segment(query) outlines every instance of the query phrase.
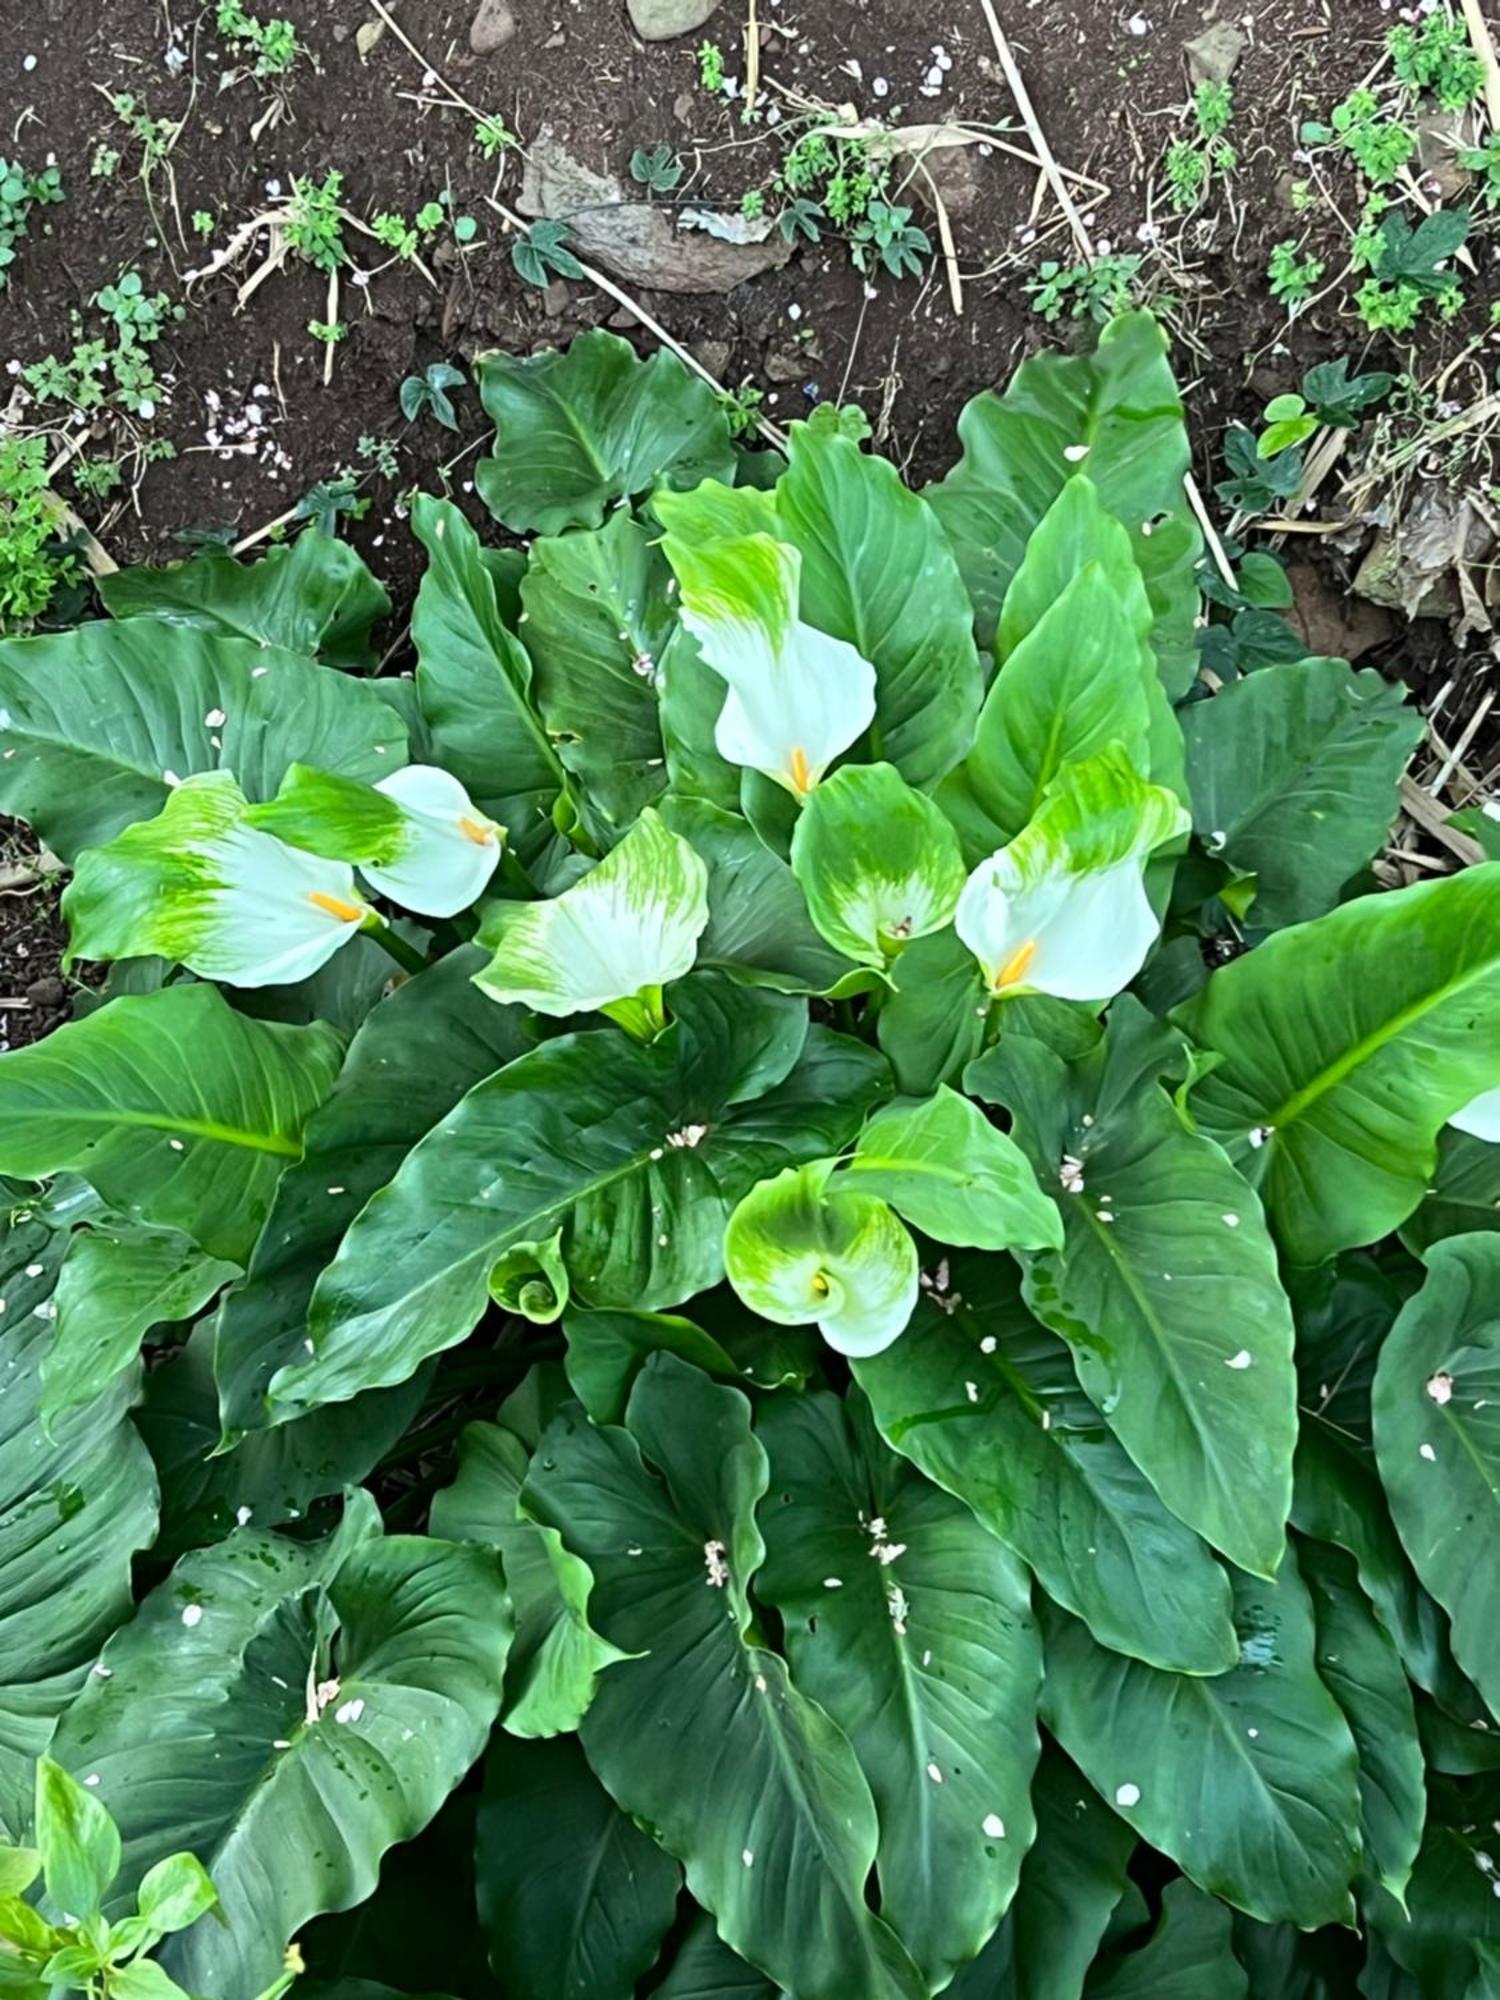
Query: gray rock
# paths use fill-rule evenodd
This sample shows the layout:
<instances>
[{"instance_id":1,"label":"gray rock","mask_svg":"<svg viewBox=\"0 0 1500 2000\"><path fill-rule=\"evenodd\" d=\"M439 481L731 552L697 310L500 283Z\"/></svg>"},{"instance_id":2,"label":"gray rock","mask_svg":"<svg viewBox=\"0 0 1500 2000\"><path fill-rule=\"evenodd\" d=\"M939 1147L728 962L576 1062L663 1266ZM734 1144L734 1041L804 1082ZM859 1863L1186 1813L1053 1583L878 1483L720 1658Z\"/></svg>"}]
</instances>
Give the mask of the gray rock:
<instances>
[{"instance_id":1,"label":"gray rock","mask_svg":"<svg viewBox=\"0 0 1500 2000\"><path fill-rule=\"evenodd\" d=\"M483 56L491 54L509 42L515 36L516 24L510 0L481 0L469 32L470 49L476 54Z\"/></svg>"},{"instance_id":2,"label":"gray rock","mask_svg":"<svg viewBox=\"0 0 1500 2000\"><path fill-rule=\"evenodd\" d=\"M1245 33L1231 22L1219 21L1211 24L1197 37L1183 46L1193 84L1205 82L1223 83L1228 81L1247 44Z\"/></svg>"},{"instance_id":3,"label":"gray rock","mask_svg":"<svg viewBox=\"0 0 1500 2000\"><path fill-rule=\"evenodd\" d=\"M528 149L525 178L516 204L525 215L566 221L578 256L597 263L620 281L649 290L683 294L726 292L764 271L786 264L793 248L777 235L762 243L734 243L700 231L678 231L669 205L635 200L618 177L595 170L571 155L545 127Z\"/></svg>"},{"instance_id":4,"label":"gray rock","mask_svg":"<svg viewBox=\"0 0 1500 2000\"><path fill-rule=\"evenodd\" d=\"M898 180L905 183L903 201L914 201L929 209L933 208L932 194L935 189L950 217L964 216L973 208L981 191L977 149L966 146L929 147L921 156L902 154L897 157Z\"/></svg>"},{"instance_id":5,"label":"gray rock","mask_svg":"<svg viewBox=\"0 0 1500 2000\"><path fill-rule=\"evenodd\" d=\"M717 9L720 0L627 0L627 11L635 31L646 40L665 40L694 32L708 21Z\"/></svg>"},{"instance_id":6,"label":"gray rock","mask_svg":"<svg viewBox=\"0 0 1500 2000\"><path fill-rule=\"evenodd\" d=\"M764 371L767 378L771 382L784 385L794 383L803 379L807 372L806 359L799 350L773 348L766 357Z\"/></svg>"},{"instance_id":7,"label":"gray rock","mask_svg":"<svg viewBox=\"0 0 1500 2000\"><path fill-rule=\"evenodd\" d=\"M716 339L706 339L693 343L691 351L702 367L718 381L724 382L732 357L732 347L730 342Z\"/></svg>"}]
</instances>

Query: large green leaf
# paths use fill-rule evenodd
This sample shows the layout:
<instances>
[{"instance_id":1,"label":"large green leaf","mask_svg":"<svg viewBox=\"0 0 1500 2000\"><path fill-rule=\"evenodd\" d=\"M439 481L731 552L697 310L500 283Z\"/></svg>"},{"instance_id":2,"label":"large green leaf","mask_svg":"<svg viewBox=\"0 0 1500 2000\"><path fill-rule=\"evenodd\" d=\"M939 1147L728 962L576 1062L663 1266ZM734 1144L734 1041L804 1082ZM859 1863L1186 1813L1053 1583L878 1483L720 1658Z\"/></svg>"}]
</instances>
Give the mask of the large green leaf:
<instances>
[{"instance_id":1,"label":"large green leaf","mask_svg":"<svg viewBox=\"0 0 1500 2000\"><path fill-rule=\"evenodd\" d=\"M583 1305L672 1306L720 1280L724 1224L741 1194L780 1169L838 1151L887 1087L884 1063L862 1045L806 1024L803 1004L702 975L673 987L674 1027L647 1047L611 1029L560 1036L475 1087L407 1158L391 1185L368 1202L314 1292L309 1325L315 1352L273 1381L272 1403L281 1414L403 1378L426 1356L465 1338L486 1307L488 1274L503 1250L515 1243L544 1241L560 1228L574 1294Z\"/></svg>"},{"instance_id":2,"label":"large green leaf","mask_svg":"<svg viewBox=\"0 0 1500 2000\"><path fill-rule=\"evenodd\" d=\"M611 846L666 785L666 773L655 689L656 665L676 625L676 612L666 589L672 577L665 558L627 513L619 512L601 530L536 541L521 592L525 615L521 632L535 671L534 693L549 736L567 769L579 780L585 824L603 847Z\"/></svg>"},{"instance_id":3,"label":"large green leaf","mask_svg":"<svg viewBox=\"0 0 1500 2000\"><path fill-rule=\"evenodd\" d=\"M643 363L621 337L598 328L576 338L565 352L548 351L521 360L498 353L481 357L475 372L486 413L497 426L495 453L477 463L475 479L481 498L509 530L550 535L569 527L598 528L612 504L648 493L659 483L685 489L708 477L732 482L735 464L726 418L716 393L664 349Z\"/></svg>"},{"instance_id":4,"label":"large green leaf","mask_svg":"<svg viewBox=\"0 0 1500 2000\"><path fill-rule=\"evenodd\" d=\"M453 503L420 494L413 501L412 526L428 553L428 562L412 613L412 636L418 657L415 687L436 760L462 781L480 807L507 827L510 842L529 864L549 839L553 806L566 785L566 773L533 705L531 663L525 649L501 617L495 580L473 528Z\"/></svg>"},{"instance_id":5,"label":"large green leaf","mask_svg":"<svg viewBox=\"0 0 1500 2000\"><path fill-rule=\"evenodd\" d=\"M475 1862L480 1914L490 1936L491 1961L510 2000L632 2000L638 1978L652 1966L672 1921L681 1877L679 1866L616 1805L593 1774L575 1739L522 1743L497 1734L486 1759L484 1793L478 1816Z\"/></svg>"},{"instance_id":6,"label":"large green leaf","mask_svg":"<svg viewBox=\"0 0 1500 2000\"><path fill-rule=\"evenodd\" d=\"M1494 1820L1500 1817L1500 1785L1491 1777L1464 1789L1434 1786L1426 1833L1408 1891L1409 1915L1387 1896L1371 1902L1371 1926L1398 1964L1412 1975L1412 1984L1367 1990L1401 2000L1445 2000L1450 1993L1471 2000L1491 2000L1481 1976L1500 1947L1500 1898L1495 1897Z\"/></svg>"},{"instance_id":7,"label":"large green leaf","mask_svg":"<svg viewBox=\"0 0 1500 2000\"><path fill-rule=\"evenodd\" d=\"M1500 1146L1450 1127L1439 1134L1436 1167L1426 1197L1401 1229L1402 1240L1416 1255L1423 1255L1431 1245L1445 1237L1480 1231L1500 1231Z\"/></svg>"},{"instance_id":8,"label":"large green leaf","mask_svg":"<svg viewBox=\"0 0 1500 2000\"><path fill-rule=\"evenodd\" d=\"M55 1341L43 1364L43 1421L49 1423L57 1412L94 1399L133 1361L152 1326L192 1318L223 1285L240 1274L240 1265L205 1256L179 1231L146 1229L127 1224L81 1230L73 1237L57 1284Z\"/></svg>"},{"instance_id":9,"label":"large green leaf","mask_svg":"<svg viewBox=\"0 0 1500 2000\"><path fill-rule=\"evenodd\" d=\"M1071 1066L1033 1039L1007 1036L967 1073L978 1095L1003 1101L1015 1115L1017 1135L1062 1211L1066 1239L1061 1250L1026 1254L1026 1298L1037 1316L1070 1342L1083 1386L1172 1511L1243 1568L1274 1575L1290 1503L1296 1422L1292 1319L1258 1201L1216 1145L1192 1131L1159 1079L1182 1065L1180 1043L1133 1000L1114 1005L1105 1042Z\"/></svg>"},{"instance_id":10,"label":"large green leaf","mask_svg":"<svg viewBox=\"0 0 1500 2000\"><path fill-rule=\"evenodd\" d=\"M1399 1534L1424 1585L1450 1614L1454 1656L1479 1687L1492 1712L1500 1717L1500 1665L1494 1641L1500 1614L1500 1287L1500 1237L1484 1234L1446 1239L1429 1249L1427 1282L1398 1318L1378 1357L1372 1401L1375 1442L1381 1476Z\"/></svg>"},{"instance_id":11,"label":"large green leaf","mask_svg":"<svg viewBox=\"0 0 1500 2000\"><path fill-rule=\"evenodd\" d=\"M130 568L97 579L99 596L115 619L144 615L228 637L239 637L350 667L368 663L370 626L390 611L390 598L352 547L310 526L289 544L269 547L253 564L242 564L223 551L205 552L174 566Z\"/></svg>"},{"instance_id":12,"label":"large green leaf","mask_svg":"<svg viewBox=\"0 0 1500 2000\"><path fill-rule=\"evenodd\" d=\"M458 1473L453 1483L434 1496L431 1515L432 1532L452 1541L476 1541L499 1550L515 1623L515 1636L507 1662L501 1721L516 1738L549 1737L577 1727L593 1696L598 1674L621 1654L590 1627L587 1608L593 1580L586 1564L569 1552L555 1531L524 1516L518 1502L531 1455L515 1432L498 1424L472 1424L463 1432Z\"/></svg>"},{"instance_id":13,"label":"large green leaf","mask_svg":"<svg viewBox=\"0 0 1500 2000\"><path fill-rule=\"evenodd\" d=\"M885 999L877 1020L878 1043L891 1062L900 1091L924 1097L943 1084L957 1084L967 1064L983 1049L991 999L979 961L951 928L914 941L902 954L895 971L896 990Z\"/></svg>"},{"instance_id":14,"label":"large green leaf","mask_svg":"<svg viewBox=\"0 0 1500 2000\"><path fill-rule=\"evenodd\" d=\"M122 1898L155 1859L190 1847L211 1871L226 1922L208 1917L168 1945L163 1961L179 1983L220 2000L253 2000L278 1972L285 1942L315 1914L351 1906L372 1893L384 1850L418 1832L479 1755L495 1712L509 1624L494 1554L415 1537L370 1538L372 1508L362 1508L329 1543L296 1545L245 1529L217 1548L186 1557L104 1650L107 1677L93 1678L58 1730L55 1753L74 1774L88 1774L125 1835L125 1867L115 1893Z\"/></svg>"},{"instance_id":15,"label":"large green leaf","mask_svg":"<svg viewBox=\"0 0 1500 2000\"><path fill-rule=\"evenodd\" d=\"M720 1939L712 1919L700 1911L693 1918L663 1983L654 1990L655 2000L777 2000L780 1989L732 1952Z\"/></svg>"},{"instance_id":16,"label":"large green leaf","mask_svg":"<svg viewBox=\"0 0 1500 2000\"><path fill-rule=\"evenodd\" d=\"M33 1760L46 1748L54 1719L73 1696L107 1635L129 1615L131 1556L151 1542L157 1519L156 1480L148 1457L126 1415L137 1389L136 1372L116 1378L97 1399L58 1418L49 1439L40 1426L41 1368L53 1336L51 1296L67 1239L34 1218L9 1220L0 1239L0 1481L0 1839L20 1840L30 1818Z\"/></svg>"},{"instance_id":17,"label":"large green leaf","mask_svg":"<svg viewBox=\"0 0 1500 2000\"><path fill-rule=\"evenodd\" d=\"M252 801L273 797L289 765L299 760L338 775L373 782L406 763L406 728L371 685L282 649L149 619L86 623L67 632L0 642L0 809L26 819L64 861L160 811L175 780L203 771L229 770Z\"/></svg>"},{"instance_id":18,"label":"large green leaf","mask_svg":"<svg viewBox=\"0 0 1500 2000\"><path fill-rule=\"evenodd\" d=\"M1193 1091L1194 1114L1259 1187L1282 1246L1293 1263L1315 1263L1346 1247L1372 1242L1400 1224L1416 1207L1431 1179L1438 1132L1451 1115L1500 1079L1500 866L1492 862L1444 879L1346 903L1313 923L1284 931L1213 974L1201 996L1181 1012L1185 1027L1218 1064Z\"/></svg>"},{"instance_id":19,"label":"large green leaf","mask_svg":"<svg viewBox=\"0 0 1500 2000\"><path fill-rule=\"evenodd\" d=\"M1257 877L1250 922L1272 929L1320 916L1335 905L1341 888L1379 849L1399 808L1399 778L1425 727L1422 716L1407 706L1405 689L1372 670L1357 672L1338 659L1310 659L1257 671L1182 712L1195 829L1208 850L1239 873Z\"/></svg>"},{"instance_id":20,"label":"large green leaf","mask_svg":"<svg viewBox=\"0 0 1500 2000\"><path fill-rule=\"evenodd\" d=\"M614 1644L640 1656L610 1667L580 1728L588 1760L615 1800L683 1861L691 1894L715 1915L723 1940L800 2000L890 2000L927 1995L928 1986L889 1929L868 1910L862 1890L878 1844L875 1805L846 1736L792 1681L781 1659L753 1639L748 1590L764 1551L753 1513L768 1488L766 1456L750 1432L748 1401L668 1353L649 1360L632 1393L625 1428L592 1426L579 1410L564 1411L540 1443L525 1500L595 1572L594 1617Z\"/></svg>"},{"instance_id":21,"label":"large green leaf","mask_svg":"<svg viewBox=\"0 0 1500 2000\"><path fill-rule=\"evenodd\" d=\"M905 1336L884 1354L853 1364L887 1441L958 1498L1033 1568L1050 1596L1085 1619L1101 1642L1188 1673L1215 1673L1232 1664L1235 1656L1228 1580L1199 1539L1170 1514L1080 1389L1065 1345L1034 1320L1021 1300L1019 1275L1005 1258L959 1255L940 1264Z\"/></svg>"},{"instance_id":22,"label":"large green leaf","mask_svg":"<svg viewBox=\"0 0 1500 2000\"><path fill-rule=\"evenodd\" d=\"M1085 1985L1085 2000L1207 2000L1247 2000L1250 1986L1232 1948L1232 1919L1230 1910L1182 1880L1168 1885L1164 1894L1161 1917L1150 1939L1137 1951L1101 1959Z\"/></svg>"},{"instance_id":23,"label":"large green leaf","mask_svg":"<svg viewBox=\"0 0 1500 2000\"><path fill-rule=\"evenodd\" d=\"M982 687L967 594L941 527L927 503L904 486L895 467L828 428L797 425L791 432L788 469L775 487L776 532L802 550L801 617L821 630L850 644L876 668L876 718L869 732L870 757L890 762L916 788L930 787L960 760L970 743Z\"/></svg>"},{"instance_id":24,"label":"large green leaf","mask_svg":"<svg viewBox=\"0 0 1500 2000\"><path fill-rule=\"evenodd\" d=\"M1060 1611L1046 1614L1047 1655L1042 1714L1061 1742L1096 1787L1147 1841L1168 1854L1198 1886L1266 1921L1290 1921L1306 1928L1353 1919L1351 1884L1359 1861L1357 1754L1348 1726L1315 1669L1312 1607L1289 1548L1274 1584L1239 1576L1235 1586L1240 1665L1214 1678L1168 1674L1100 1648L1080 1623Z\"/></svg>"},{"instance_id":25,"label":"large green leaf","mask_svg":"<svg viewBox=\"0 0 1500 2000\"><path fill-rule=\"evenodd\" d=\"M1194 572L1200 545L1181 487L1191 461L1182 407L1166 354L1166 336L1151 315L1134 312L1105 327L1094 354L1043 354L1024 361L1004 395L986 391L970 403L959 418L962 460L927 496L952 544L975 607L980 643L990 643L1010 584L1021 565L1029 538L1071 476L1086 471L1106 509L1125 526L1154 612L1153 643L1164 681L1174 700L1184 694L1196 675L1197 657L1193 626L1199 602Z\"/></svg>"},{"instance_id":26,"label":"large green leaf","mask_svg":"<svg viewBox=\"0 0 1500 2000\"><path fill-rule=\"evenodd\" d=\"M1031 1787L1037 1823L1036 1839L1023 1861L1016 1898L993 1941L972 1967L962 1969L948 1991L953 2000L1081 2000L1086 1974L1126 1885L1126 1867L1136 1843L1132 1830L1103 1803L1063 1753L1048 1738Z\"/></svg>"},{"instance_id":27,"label":"large green leaf","mask_svg":"<svg viewBox=\"0 0 1500 2000\"><path fill-rule=\"evenodd\" d=\"M697 965L706 970L721 969L742 982L788 992L824 993L849 990L867 977L851 962L825 942L814 927L803 892L787 862L764 845L746 821L701 799L667 796L659 811L666 827L688 841L708 867L709 922L698 943Z\"/></svg>"},{"instance_id":28,"label":"large green leaf","mask_svg":"<svg viewBox=\"0 0 1500 2000\"><path fill-rule=\"evenodd\" d=\"M337 1036L322 1023L297 1028L254 1021L234 1011L213 986L197 983L119 999L33 1045L0 1058L0 1170L30 1180L75 1168L110 1205L150 1222L180 1229L210 1255L243 1263L268 1211L279 1175L302 1154L301 1129L332 1086L342 1050Z\"/></svg>"},{"instance_id":29,"label":"large green leaf","mask_svg":"<svg viewBox=\"0 0 1500 2000\"><path fill-rule=\"evenodd\" d=\"M1035 1721L1042 1657L1023 1567L971 1512L883 1445L857 1390L847 1406L826 1393L768 1402L756 1427L770 1459L771 1487L758 1515L768 1552L756 1591L782 1614L795 1682L845 1729L874 1794L882 1832L877 1858L882 1911L935 1989L984 1946L1009 1904L1034 1828L1028 1788L1038 1748Z\"/></svg>"},{"instance_id":30,"label":"large green leaf","mask_svg":"<svg viewBox=\"0 0 1500 2000\"><path fill-rule=\"evenodd\" d=\"M411 1148L475 1083L515 1057L526 1047L519 1010L502 1007L474 988L471 975L486 961L482 949L465 946L393 992L370 1015L355 1037L332 1091L303 1134L304 1155L280 1180L270 1218L251 1257L245 1280L226 1297L219 1313L216 1364L225 1429L231 1434L269 1422L266 1392L274 1372L305 1353L307 1310L318 1275L332 1259L345 1229L371 1195L391 1179Z\"/></svg>"},{"instance_id":31,"label":"large green leaf","mask_svg":"<svg viewBox=\"0 0 1500 2000\"><path fill-rule=\"evenodd\" d=\"M1306 1541L1298 1546L1298 1562L1313 1602L1319 1674L1345 1714L1359 1751L1362 1837L1368 1866L1389 1894L1401 1899L1421 1844L1425 1811L1425 1773L1412 1696L1395 1643L1378 1621L1361 1590L1355 1560L1342 1549Z\"/></svg>"}]
</instances>

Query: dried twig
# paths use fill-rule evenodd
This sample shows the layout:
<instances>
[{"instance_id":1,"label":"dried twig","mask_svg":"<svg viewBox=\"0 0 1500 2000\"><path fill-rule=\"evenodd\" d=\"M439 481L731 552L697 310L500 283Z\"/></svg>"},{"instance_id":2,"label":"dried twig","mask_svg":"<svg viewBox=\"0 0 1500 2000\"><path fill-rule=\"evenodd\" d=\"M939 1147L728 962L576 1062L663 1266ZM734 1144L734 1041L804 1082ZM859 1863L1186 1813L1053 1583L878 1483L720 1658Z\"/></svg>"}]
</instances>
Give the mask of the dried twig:
<instances>
[{"instance_id":1,"label":"dried twig","mask_svg":"<svg viewBox=\"0 0 1500 2000\"><path fill-rule=\"evenodd\" d=\"M1409 774L1401 779L1401 808L1408 817L1453 854L1464 865L1473 865L1485 859L1483 849L1477 840L1448 824L1446 809L1437 802Z\"/></svg>"},{"instance_id":2,"label":"dried twig","mask_svg":"<svg viewBox=\"0 0 1500 2000\"><path fill-rule=\"evenodd\" d=\"M1485 21L1478 0L1460 0L1472 46L1484 72L1484 88L1486 107L1492 132L1500 133L1500 62L1489 27Z\"/></svg>"}]
</instances>

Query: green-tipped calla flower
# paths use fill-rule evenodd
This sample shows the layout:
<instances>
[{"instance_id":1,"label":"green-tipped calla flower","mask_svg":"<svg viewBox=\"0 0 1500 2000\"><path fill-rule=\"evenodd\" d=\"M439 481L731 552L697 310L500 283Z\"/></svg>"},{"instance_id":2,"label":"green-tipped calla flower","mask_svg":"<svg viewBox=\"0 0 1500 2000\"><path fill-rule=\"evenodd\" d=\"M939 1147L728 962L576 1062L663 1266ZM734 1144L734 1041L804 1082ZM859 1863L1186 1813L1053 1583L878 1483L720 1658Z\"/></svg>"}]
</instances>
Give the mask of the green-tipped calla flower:
<instances>
[{"instance_id":1,"label":"green-tipped calla flower","mask_svg":"<svg viewBox=\"0 0 1500 2000\"><path fill-rule=\"evenodd\" d=\"M345 862L316 857L248 824L248 806L232 776L208 772L181 782L156 818L131 825L105 846L82 853L62 904L71 932L71 956L105 960L156 954L178 962L203 977L245 987L292 983L318 970L355 933L378 919L357 893L352 868Z\"/></svg>"},{"instance_id":2,"label":"green-tipped calla flower","mask_svg":"<svg viewBox=\"0 0 1500 2000\"><path fill-rule=\"evenodd\" d=\"M988 987L995 996L1040 993L1067 1000L1102 1001L1121 991L1140 970L1160 928L1142 881L1147 859L1155 848L1188 829L1189 815L1173 793L1144 781L1123 751L1116 747L1063 768L1027 828L973 871L959 900L954 928L982 966Z\"/></svg>"},{"instance_id":3,"label":"green-tipped calla flower","mask_svg":"<svg viewBox=\"0 0 1500 2000\"><path fill-rule=\"evenodd\" d=\"M686 840L671 832L649 807L624 839L590 873L555 899L497 912L501 929L492 962L474 977L490 996L555 1017L602 1010L642 1036L664 1024L661 988L690 971L708 916L706 866ZM496 942L494 931L480 933L484 943Z\"/></svg>"},{"instance_id":4,"label":"green-tipped calla flower","mask_svg":"<svg viewBox=\"0 0 1500 2000\"><path fill-rule=\"evenodd\" d=\"M1460 1131L1490 1143L1500 1143L1500 1087L1483 1093L1450 1117L1449 1123Z\"/></svg>"},{"instance_id":5,"label":"green-tipped calla flower","mask_svg":"<svg viewBox=\"0 0 1500 2000\"><path fill-rule=\"evenodd\" d=\"M460 781L438 766L408 765L371 787L299 764L290 767L274 800L250 809L249 823L301 848L356 863L372 888L407 909L425 916L449 917L470 906L482 894L499 862L505 829L479 811Z\"/></svg>"},{"instance_id":6,"label":"green-tipped calla flower","mask_svg":"<svg viewBox=\"0 0 1500 2000\"><path fill-rule=\"evenodd\" d=\"M907 785L893 765L845 766L820 785L807 801L792 836L791 861L816 927L827 942L854 959L875 966L883 965L913 939L943 928L952 917L966 878L957 834L935 803Z\"/></svg>"},{"instance_id":7,"label":"green-tipped calla flower","mask_svg":"<svg viewBox=\"0 0 1500 2000\"><path fill-rule=\"evenodd\" d=\"M561 1231L546 1239L514 1244L502 1254L490 1271L487 1285L492 1299L504 1309L542 1325L558 1320L569 1303L570 1281L561 1252Z\"/></svg>"},{"instance_id":8,"label":"green-tipped calla flower","mask_svg":"<svg viewBox=\"0 0 1500 2000\"><path fill-rule=\"evenodd\" d=\"M722 758L770 776L800 798L812 791L832 762L867 730L875 715L875 670L850 644L822 633L798 618L801 551L764 533L694 543L669 534L664 546L679 581L683 623L698 643L704 661L727 682L729 690L715 728L715 743Z\"/></svg>"},{"instance_id":9,"label":"green-tipped calla flower","mask_svg":"<svg viewBox=\"0 0 1500 2000\"><path fill-rule=\"evenodd\" d=\"M724 1245L727 1275L736 1293L752 1311L779 1325L816 1324L829 1345L845 1355L868 1356L885 1350L903 1333L918 1298L919 1268L915 1242L893 1209L879 1197L849 1192L829 1180L833 1161L788 1170L754 1188L737 1206L727 1226Z\"/></svg>"}]
</instances>

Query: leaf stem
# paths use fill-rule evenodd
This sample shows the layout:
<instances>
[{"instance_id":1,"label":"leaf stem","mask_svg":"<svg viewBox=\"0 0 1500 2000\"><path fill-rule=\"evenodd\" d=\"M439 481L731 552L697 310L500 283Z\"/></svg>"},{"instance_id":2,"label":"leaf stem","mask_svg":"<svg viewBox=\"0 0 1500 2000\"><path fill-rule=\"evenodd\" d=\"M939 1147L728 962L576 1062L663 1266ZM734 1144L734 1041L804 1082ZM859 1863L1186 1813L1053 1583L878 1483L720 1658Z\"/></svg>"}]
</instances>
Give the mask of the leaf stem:
<instances>
[{"instance_id":1,"label":"leaf stem","mask_svg":"<svg viewBox=\"0 0 1500 2000\"><path fill-rule=\"evenodd\" d=\"M372 921L365 924L364 929L387 953L396 963L409 973L415 974L426 970L428 961L418 949L407 942L382 918L377 917Z\"/></svg>"}]
</instances>

